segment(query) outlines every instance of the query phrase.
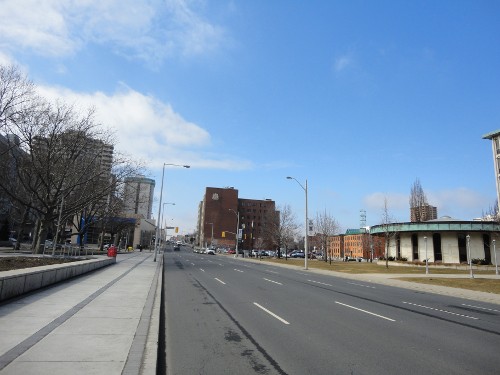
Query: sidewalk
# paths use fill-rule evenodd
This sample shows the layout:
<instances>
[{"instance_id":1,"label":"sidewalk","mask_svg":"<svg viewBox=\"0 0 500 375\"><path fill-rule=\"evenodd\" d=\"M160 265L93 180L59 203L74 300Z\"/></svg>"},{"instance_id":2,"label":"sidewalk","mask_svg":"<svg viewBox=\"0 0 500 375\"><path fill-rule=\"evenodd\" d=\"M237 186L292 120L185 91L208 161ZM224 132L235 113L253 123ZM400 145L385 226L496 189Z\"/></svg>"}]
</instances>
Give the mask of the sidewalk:
<instances>
[{"instance_id":1,"label":"sidewalk","mask_svg":"<svg viewBox=\"0 0 500 375\"><path fill-rule=\"evenodd\" d=\"M153 262L154 252L137 252L118 254L116 264L104 268L0 305L0 374L135 374L156 374L156 367L162 270L161 266L162 256L157 256L157 262Z\"/></svg>"}]
</instances>

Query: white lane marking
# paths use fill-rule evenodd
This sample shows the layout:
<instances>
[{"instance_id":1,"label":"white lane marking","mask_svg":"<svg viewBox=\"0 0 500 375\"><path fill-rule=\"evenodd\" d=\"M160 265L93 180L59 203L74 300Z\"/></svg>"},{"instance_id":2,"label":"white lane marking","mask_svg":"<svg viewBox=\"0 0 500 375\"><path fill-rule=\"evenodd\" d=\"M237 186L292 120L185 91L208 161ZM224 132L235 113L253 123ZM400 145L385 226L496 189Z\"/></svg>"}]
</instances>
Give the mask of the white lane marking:
<instances>
[{"instance_id":1,"label":"white lane marking","mask_svg":"<svg viewBox=\"0 0 500 375\"><path fill-rule=\"evenodd\" d=\"M199 269L203 272L205 272L205 270L201 268Z\"/></svg>"},{"instance_id":2,"label":"white lane marking","mask_svg":"<svg viewBox=\"0 0 500 375\"><path fill-rule=\"evenodd\" d=\"M336 303L343 306L356 310L372 315L380 318L394 322L395 322L395 320L378 314L365 310L349 305L336 301L334 302Z\"/></svg>"},{"instance_id":3,"label":"white lane marking","mask_svg":"<svg viewBox=\"0 0 500 375\"><path fill-rule=\"evenodd\" d=\"M479 320L479 318L474 317L462 314L456 313L449 311L435 308L427 306L421 305L403 301L402 303L407 304L418 307L431 310L445 313L470 319Z\"/></svg>"},{"instance_id":4,"label":"white lane marking","mask_svg":"<svg viewBox=\"0 0 500 375\"><path fill-rule=\"evenodd\" d=\"M265 278L262 278L266 281L280 285L284 285L282 283L275 281Z\"/></svg>"},{"instance_id":5,"label":"white lane marking","mask_svg":"<svg viewBox=\"0 0 500 375\"><path fill-rule=\"evenodd\" d=\"M243 273L244 271L237 269L233 269L238 272Z\"/></svg>"},{"instance_id":6,"label":"white lane marking","mask_svg":"<svg viewBox=\"0 0 500 375\"><path fill-rule=\"evenodd\" d=\"M462 306L470 307L479 309L489 311L496 312L500 312L499 310L492 309L478 306L465 304L462 304Z\"/></svg>"},{"instance_id":7,"label":"white lane marking","mask_svg":"<svg viewBox=\"0 0 500 375\"><path fill-rule=\"evenodd\" d=\"M267 270L266 271L270 273L279 274L277 271Z\"/></svg>"},{"instance_id":8,"label":"white lane marking","mask_svg":"<svg viewBox=\"0 0 500 375\"><path fill-rule=\"evenodd\" d=\"M375 287L374 286L370 286L356 283L350 282L346 282L349 284L362 287L370 288L375 289Z\"/></svg>"},{"instance_id":9,"label":"white lane marking","mask_svg":"<svg viewBox=\"0 0 500 375\"><path fill-rule=\"evenodd\" d=\"M308 280L306 281L318 284L332 287L334 285L329 284L316 281L312 280Z\"/></svg>"},{"instance_id":10,"label":"white lane marking","mask_svg":"<svg viewBox=\"0 0 500 375\"><path fill-rule=\"evenodd\" d=\"M195 266L195 264L193 263L190 264L193 266Z\"/></svg>"},{"instance_id":11,"label":"white lane marking","mask_svg":"<svg viewBox=\"0 0 500 375\"><path fill-rule=\"evenodd\" d=\"M219 266L223 266L223 264L219 263L218 264Z\"/></svg>"},{"instance_id":12,"label":"white lane marking","mask_svg":"<svg viewBox=\"0 0 500 375\"><path fill-rule=\"evenodd\" d=\"M275 318L279 320L283 323L287 325L291 324L285 320L259 304L255 302L254 301L254 305L258 307L269 314Z\"/></svg>"},{"instance_id":13,"label":"white lane marking","mask_svg":"<svg viewBox=\"0 0 500 375\"><path fill-rule=\"evenodd\" d=\"M214 279L222 284L226 285L226 283L221 280L217 278Z\"/></svg>"}]
</instances>

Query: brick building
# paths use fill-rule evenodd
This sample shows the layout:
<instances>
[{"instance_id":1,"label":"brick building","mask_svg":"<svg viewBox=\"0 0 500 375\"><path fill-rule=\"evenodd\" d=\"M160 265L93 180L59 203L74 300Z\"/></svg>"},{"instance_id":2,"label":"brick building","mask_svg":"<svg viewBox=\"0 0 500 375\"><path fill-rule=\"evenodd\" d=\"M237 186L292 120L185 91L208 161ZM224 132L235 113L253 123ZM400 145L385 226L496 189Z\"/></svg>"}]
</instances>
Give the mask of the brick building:
<instances>
[{"instance_id":1,"label":"brick building","mask_svg":"<svg viewBox=\"0 0 500 375\"><path fill-rule=\"evenodd\" d=\"M261 200L238 198L238 190L233 188L223 188L207 187L202 201L199 206L196 245L203 247L213 245L217 247L235 248L236 242L236 232L241 231L240 249L250 250L255 248L272 249L267 231L270 221L277 216L274 201L269 199Z\"/></svg>"},{"instance_id":2,"label":"brick building","mask_svg":"<svg viewBox=\"0 0 500 375\"><path fill-rule=\"evenodd\" d=\"M359 229L348 229L345 234L336 235L329 238L328 249L328 256L339 259L344 259L345 257L356 258L371 259L371 253L373 249L373 258L377 258L383 255L385 250L384 245L384 238L371 236L365 228Z\"/></svg>"}]
</instances>

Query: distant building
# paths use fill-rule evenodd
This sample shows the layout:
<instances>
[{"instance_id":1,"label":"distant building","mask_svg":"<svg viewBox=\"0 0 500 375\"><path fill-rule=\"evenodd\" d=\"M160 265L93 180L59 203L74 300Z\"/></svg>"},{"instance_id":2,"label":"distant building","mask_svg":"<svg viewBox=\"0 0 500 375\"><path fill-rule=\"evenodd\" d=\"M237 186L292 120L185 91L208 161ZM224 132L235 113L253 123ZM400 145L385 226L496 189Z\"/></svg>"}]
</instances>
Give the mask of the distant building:
<instances>
[{"instance_id":1,"label":"distant building","mask_svg":"<svg viewBox=\"0 0 500 375\"><path fill-rule=\"evenodd\" d=\"M348 229L345 234L336 235L329 237L328 250L328 256L338 259L343 259L347 257L357 259L361 258L368 259L378 258L384 254L384 238L371 237L368 230L364 228L359 229Z\"/></svg>"},{"instance_id":2,"label":"distant building","mask_svg":"<svg viewBox=\"0 0 500 375\"><path fill-rule=\"evenodd\" d=\"M200 203L198 217L198 232L196 244L203 247L212 245L219 247L235 248L236 242L236 233L241 232L241 237L239 245L240 249L250 250L254 248L272 249L272 245L267 231L270 220L275 219L277 214L274 201L269 199L259 200L238 198L238 190L231 187L223 188L207 187L203 199ZM239 227L236 226L239 218Z\"/></svg>"},{"instance_id":3,"label":"distant building","mask_svg":"<svg viewBox=\"0 0 500 375\"><path fill-rule=\"evenodd\" d=\"M437 219L437 208L428 204L426 204L420 207L414 207L410 208L410 221L413 222L422 222L430 220L434 220Z\"/></svg>"},{"instance_id":4,"label":"distant building","mask_svg":"<svg viewBox=\"0 0 500 375\"><path fill-rule=\"evenodd\" d=\"M137 176L135 177L128 177L125 179L124 196L124 213L127 215L139 215L146 219L152 219L152 213L153 199L155 184L155 180L147 178L143 176Z\"/></svg>"},{"instance_id":5,"label":"distant building","mask_svg":"<svg viewBox=\"0 0 500 375\"><path fill-rule=\"evenodd\" d=\"M467 221L457 220L450 217L443 217L436 220L414 223L409 222L384 224L372 226L370 230L370 235L388 239L388 257L405 258L409 261L424 261L428 258L430 262L456 264L468 262L468 250L466 246L470 246L470 255L472 259L483 259L490 264L492 260L492 241L500 230L500 224L495 222L479 221Z\"/></svg>"}]
</instances>

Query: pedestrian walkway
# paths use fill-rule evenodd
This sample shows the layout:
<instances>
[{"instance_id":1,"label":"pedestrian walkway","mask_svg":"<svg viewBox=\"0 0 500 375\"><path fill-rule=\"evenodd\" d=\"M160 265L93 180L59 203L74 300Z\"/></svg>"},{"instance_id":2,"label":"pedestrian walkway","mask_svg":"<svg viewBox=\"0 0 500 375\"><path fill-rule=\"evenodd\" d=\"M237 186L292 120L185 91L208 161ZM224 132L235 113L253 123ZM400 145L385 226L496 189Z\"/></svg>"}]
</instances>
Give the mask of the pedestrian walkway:
<instances>
[{"instance_id":1,"label":"pedestrian walkway","mask_svg":"<svg viewBox=\"0 0 500 375\"><path fill-rule=\"evenodd\" d=\"M10 301L0 305L0 374L107 374L156 374L156 369L161 283L161 256L154 262L152 252L136 252L118 254L116 264Z\"/></svg>"}]
</instances>

